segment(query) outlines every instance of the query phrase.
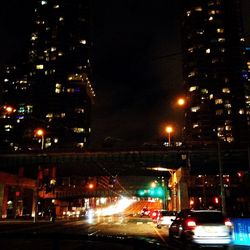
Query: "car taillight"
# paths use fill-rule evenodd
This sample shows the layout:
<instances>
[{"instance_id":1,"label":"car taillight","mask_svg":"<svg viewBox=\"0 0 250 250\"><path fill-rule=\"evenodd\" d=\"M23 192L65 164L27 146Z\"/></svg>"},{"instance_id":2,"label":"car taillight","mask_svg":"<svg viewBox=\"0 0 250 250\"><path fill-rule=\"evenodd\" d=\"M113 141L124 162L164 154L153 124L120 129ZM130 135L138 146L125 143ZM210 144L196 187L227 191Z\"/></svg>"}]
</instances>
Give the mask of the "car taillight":
<instances>
[{"instance_id":1,"label":"car taillight","mask_svg":"<svg viewBox=\"0 0 250 250\"><path fill-rule=\"evenodd\" d=\"M225 225L228 227L232 227L233 226L232 222L228 219L225 220Z\"/></svg>"},{"instance_id":2,"label":"car taillight","mask_svg":"<svg viewBox=\"0 0 250 250\"><path fill-rule=\"evenodd\" d=\"M156 212L153 212L152 216L155 217L156 216Z\"/></svg>"},{"instance_id":3,"label":"car taillight","mask_svg":"<svg viewBox=\"0 0 250 250\"><path fill-rule=\"evenodd\" d=\"M196 226L196 222L192 219L190 219L186 221L186 226L187 224L188 229L194 229Z\"/></svg>"}]
</instances>

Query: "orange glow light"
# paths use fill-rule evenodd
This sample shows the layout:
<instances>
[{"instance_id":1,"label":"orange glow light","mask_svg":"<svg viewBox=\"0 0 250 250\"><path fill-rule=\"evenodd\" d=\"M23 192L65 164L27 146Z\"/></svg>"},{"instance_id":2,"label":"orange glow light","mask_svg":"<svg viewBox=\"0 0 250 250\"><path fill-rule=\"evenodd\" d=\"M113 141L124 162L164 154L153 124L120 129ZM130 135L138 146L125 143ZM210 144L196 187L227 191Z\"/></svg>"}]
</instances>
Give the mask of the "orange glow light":
<instances>
[{"instance_id":1,"label":"orange glow light","mask_svg":"<svg viewBox=\"0 0 250 250\"><path fill-rule=\"evenodd\" d=\"M43 136L44 134L44 130L43 129L40 129L36 130L36 135L39 136Z\"/></svg>"},{"instance_id":2,"label":"orange glow light","mask_svg":"<svg viewBox=\"0 0 250 250\"><path fill-rule=\"evenodd\" d=\"M177 104L180 106L184 106L186 102L184 98L180 98L177 100Z\"/></svg>"},{"instance_id":3,"label":"orange glow light","mask_svg":"<svg viewBox=\"0 0 250 250\"><path fill-rule=\"evenodd\" d=\"M166 129L167 134L168 133L172 133L173 131L173 127L171 126L167 126Z\"/></svg>"}]
</instances>

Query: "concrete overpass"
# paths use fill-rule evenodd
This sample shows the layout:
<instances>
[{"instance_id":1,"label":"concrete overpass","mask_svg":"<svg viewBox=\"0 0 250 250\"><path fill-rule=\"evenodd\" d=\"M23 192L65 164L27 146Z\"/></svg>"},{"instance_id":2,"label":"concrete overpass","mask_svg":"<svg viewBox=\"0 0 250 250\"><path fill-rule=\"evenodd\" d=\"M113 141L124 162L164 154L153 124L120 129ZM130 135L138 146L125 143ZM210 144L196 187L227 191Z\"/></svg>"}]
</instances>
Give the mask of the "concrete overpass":
<instances>
[{"instance_id":1,"label":"concrete overpass","mask_svg":"<svg viewBox=\"0 0 250 250\"><path fill-rule=\"evenodd\" d=\"M210 149L182 150L147 150L118 151L114 152L113 151L85 152L32 152L5 154L0 154L0 171L15 171L20 167L26 168L28 172L32 173L39 166L56 166L59 174L66 175L78 174L88 176L104 175L104 171L108 171L112 174L127 175L152 175L153 173L149 169L153 167L165 167L173 169L177 169L183 166L188 166L192 172L199 174L200 173L214 173L218 172L219 159L218 150L217 148L208 148ZM223 166L225 172L237 171L237 169L249 169L249 149L243 149L225 148L227 149L222 149L220 155Z\"/></svg>"}]
</instances>

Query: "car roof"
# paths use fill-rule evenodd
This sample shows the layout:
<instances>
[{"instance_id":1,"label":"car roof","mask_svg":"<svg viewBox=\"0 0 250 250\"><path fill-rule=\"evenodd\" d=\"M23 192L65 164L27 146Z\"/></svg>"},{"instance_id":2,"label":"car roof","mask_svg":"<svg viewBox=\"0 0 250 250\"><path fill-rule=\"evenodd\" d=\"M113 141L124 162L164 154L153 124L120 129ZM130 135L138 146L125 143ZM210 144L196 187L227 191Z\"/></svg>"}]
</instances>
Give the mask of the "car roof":
<instances>
[{"instance_id":1,"label":"car roof","mask_svg":"<svg viewBox=\"0 0 250 250\"><path fill-rule=\"evenodd\" d=\"M198 212L211 213L211 212L216 213L222 213L222 211L218 210L190 210L190 211L195 213Z\"/></svg>"}]
</instances>

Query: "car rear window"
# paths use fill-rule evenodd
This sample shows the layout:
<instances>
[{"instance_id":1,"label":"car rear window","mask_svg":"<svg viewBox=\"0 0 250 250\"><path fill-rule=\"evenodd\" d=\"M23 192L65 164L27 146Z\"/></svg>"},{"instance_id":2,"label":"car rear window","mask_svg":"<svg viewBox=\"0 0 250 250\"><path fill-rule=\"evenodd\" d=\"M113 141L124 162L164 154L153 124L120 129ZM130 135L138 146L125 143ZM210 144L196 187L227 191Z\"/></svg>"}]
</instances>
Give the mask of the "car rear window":
<instances>
[{"instance_id":1,"label":"car rear window","mask_svg":"<svg viewBox=\"0 0 250 250\"><path fill-rule=\"evenodd\" d=\"M216 212L193 212L191 216L195 218L196 218L197 222L200 223L224 223L224 217L222 213Z\"/></svg>"},{"instance_id":2,"label":"car rear window","mask_svg":"<svg viewBox=\"0 0 250 250\"><path fill-rule=\"evenodd\" d=\"M172 211L162 211L161 214L163 216L176 216L176 212Z\"/></svg>"}]
</instances>

